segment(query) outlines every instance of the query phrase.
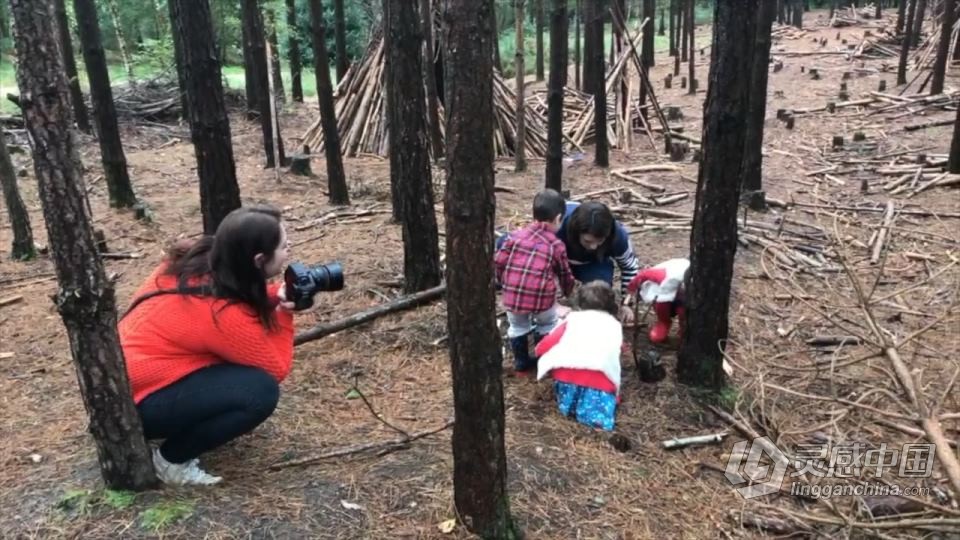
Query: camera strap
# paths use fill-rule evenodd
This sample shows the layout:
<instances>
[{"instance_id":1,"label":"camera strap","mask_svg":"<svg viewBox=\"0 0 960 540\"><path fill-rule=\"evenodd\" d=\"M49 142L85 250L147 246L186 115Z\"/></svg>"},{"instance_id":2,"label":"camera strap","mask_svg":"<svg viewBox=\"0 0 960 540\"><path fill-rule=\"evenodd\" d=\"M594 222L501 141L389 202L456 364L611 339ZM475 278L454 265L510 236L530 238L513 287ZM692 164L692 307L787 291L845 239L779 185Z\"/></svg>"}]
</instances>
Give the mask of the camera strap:
<instances>
[{"instance_id":1,"label":"camera strap","mask_svg":"<svg viewBox=\"0 0 960 540\"><path fill-rule=\"evenodd\" d=\"M208 286L194 286L188 287L169 289L159 289L143 294L135 299L124 313L118 320L118 322L127 316L135 308L148 299L167 294L193 295L200 296L208 296L212 295L212 289Z\"/></svg>"}]
</instances>

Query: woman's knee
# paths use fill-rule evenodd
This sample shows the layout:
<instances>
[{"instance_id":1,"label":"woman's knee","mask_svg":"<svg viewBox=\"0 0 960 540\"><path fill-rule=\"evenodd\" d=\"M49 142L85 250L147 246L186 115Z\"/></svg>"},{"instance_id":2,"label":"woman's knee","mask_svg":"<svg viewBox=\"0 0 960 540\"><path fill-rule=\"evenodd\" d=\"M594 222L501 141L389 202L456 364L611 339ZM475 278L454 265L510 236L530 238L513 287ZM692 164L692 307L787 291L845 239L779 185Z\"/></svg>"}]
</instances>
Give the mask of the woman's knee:
<instances>
[{"instance_id":1,"label":"woman's knee","mask_svg":"<svg viewBox=\"0 0 960 540\"><path fill-rule=\"evenodd\" d=\"M278 382L269 374L263 370L251 367L245 369L237 382L239 389L244 397L244 407L252 415L263 421L272 414L279 400L280 391Z\"/></svg>"}]
</instances>

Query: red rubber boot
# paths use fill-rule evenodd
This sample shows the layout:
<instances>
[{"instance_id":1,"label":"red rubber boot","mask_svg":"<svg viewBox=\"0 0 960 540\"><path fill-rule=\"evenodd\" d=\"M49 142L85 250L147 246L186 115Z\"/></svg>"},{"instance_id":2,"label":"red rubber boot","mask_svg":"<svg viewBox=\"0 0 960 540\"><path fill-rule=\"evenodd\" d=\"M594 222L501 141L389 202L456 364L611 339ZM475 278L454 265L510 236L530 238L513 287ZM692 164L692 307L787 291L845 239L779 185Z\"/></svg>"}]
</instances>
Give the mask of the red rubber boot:
<instances>
[{"instance_id":1,"label":"red rubber boot","mask_svg":"<svg viewBox=\"0 0 960 540\"><path fill-rule=\"evenodd\" d=\"M651 329L649 334L649 338L652 343L661 343L665 342L668 336L672 322L672 302L655 302L653 308L658 320Z\"/></svg>"}]
</instances>

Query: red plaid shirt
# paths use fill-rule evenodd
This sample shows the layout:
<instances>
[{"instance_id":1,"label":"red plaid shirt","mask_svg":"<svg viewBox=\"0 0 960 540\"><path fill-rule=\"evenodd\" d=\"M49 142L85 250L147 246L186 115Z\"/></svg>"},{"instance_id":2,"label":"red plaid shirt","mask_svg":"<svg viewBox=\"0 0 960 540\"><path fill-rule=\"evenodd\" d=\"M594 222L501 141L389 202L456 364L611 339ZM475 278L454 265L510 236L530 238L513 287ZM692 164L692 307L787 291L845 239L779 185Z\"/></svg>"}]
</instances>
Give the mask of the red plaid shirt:
<instances>
[{"instance_id":1,"label":"red plaid shirt","mask_svg":"<svg viewBox=\"0 0 960 540\"><path fill-rule=\"evenodd\" d=\"M553 306L556 300L556 281L558 277L565 296L570 294L574 288L575 280L571 272L564 243L549 229L547 223L535 222L511 234L502 245L495 257L497 280L502 285L504 307L513 313L535 313L544 311Z\"/></svg>"}]
</instances>

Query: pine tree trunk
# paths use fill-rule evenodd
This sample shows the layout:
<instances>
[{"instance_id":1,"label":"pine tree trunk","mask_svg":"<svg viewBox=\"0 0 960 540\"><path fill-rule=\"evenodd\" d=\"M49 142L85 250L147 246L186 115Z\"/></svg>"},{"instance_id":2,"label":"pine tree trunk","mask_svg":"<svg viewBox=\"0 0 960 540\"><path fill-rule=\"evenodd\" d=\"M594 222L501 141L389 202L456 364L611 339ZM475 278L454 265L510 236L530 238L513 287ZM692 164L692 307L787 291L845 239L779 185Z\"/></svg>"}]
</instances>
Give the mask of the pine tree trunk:
<instances>
[{"instance_id":1,"label":"pine tree trunk","mask_svg":"<svg viewBox=\"0 0 960 540\"><path fill-rule=\"evenodd\" d=\"M331 82L325 42L325 30L323 20L323 8L321 0L309 0L311 18L314 65L317 93L321 117L321 126L323 131L330 202L335 205L350 205L342 158L334 104L332 83Z\"/></svg>"},{"instance_id":2,"label":"pine tree trunk","mask_svg":"<svg viewBox=\"0 0 960 540\"><path fill-rule=\"evenodd\" d=\"M830 0L830 4L829 19L832 20L839 6L839 0Z\"/></svg>"},{"instance_id":3,"label":"pine tree trunk","mask_svg":"<svg viewBox=\"0 0 960 540\"><path fill-rule=\"evenodd\" d=\"M282 76L282 68L279 51L277 35L277 28L274 8L268 7L266 12L267 20L267 36L271 51L271 73L275 96L280 103L285 103L285 94Z\"/></svg>"},{"instance_id":4,"label":"pine tree trunk","mask_svg":"<svg viewBox=\"0 0 960 540\"><path fill-rule=\"evenodd\" d=\"M643 53L643 63L647 68L655 66L654 35L653 23L656 13L656 0L643 0L643 14L641 18L648 18L650 22L644 29L642 49Z\"/></svg>"},{"instance_id":5,"label":"pine tree trunk","mask_svg":"<svg viewBox=\"0 0 960 540\"><path fill-rule=\"evenodd\" d=\"M743 17L744 13L756 13L758 0L730 0L716 3L714 10L714 31L704 120L702 152L691 237L691 264L687 290L687 318L678 358L678 378L681 382L719 390L723 384L722 355L728 335L728 314L734 261L737 245L737 211L741 181L740 176L747 116L751 65L742 59L751 57L752 40L743 39L754 25L750 17Z\"/></svg>"},{"instance_id":6,"label":"pine tree trunk","mask_svg":"<svg viewBox=\"0 0 960 540\"><path fill-rule=\"evenodd\" d=\"M686 16L689 36L688 39L689 43L688 62L688 95L696 95L697 85L695 78L696 47L695 44L695 0L688 0L688 11Z\"/></svg>"},{"instance_id":7,"label":"pine tree trunk","mask_svg":"<svg viewBox=\"0 0 960 540\"><path fill-rule=\"evenodd\" d=\"M241 35L244 66L245 94L246 102L246 115L247 120L252 120L256 119L259 113L259 107L256 72L254 65L254 57L252 49L252 43L249 35L249 27L241 16Z\"/></svg>"},{"instance_id":8,"label":"pine tree trunk","mask_svg":"<svg viewBox=\"0 0 960 540\"><path fill-rule=\"evenodd\" d=\"M799 29L803 29L803 5L801 0L792 0L792 25Z\"/></svg>"},{"instance_id":9,"label":"pine tree trunk","mask_svg":"<svg viewBox=\"0 0 960 540\"><path fill-rule=\"evenodd\" d=\"M595 92L594 85L596 78L595 73L600 66L595 65L595 61L597 54L594 49L596 43L593 33L596 27L595 20L598 16L596 12L596 2L599 0L582 0L583 28L584 33L583 50L583 61L582 74L583 92L591 95ZM602 59L602 51L599 54Z\"/></svg>"},{"instance_id":10,"label":"pine tree trunk","mask_svg":"<svg viewBox=\"0 0 960 540\"><path fill-rule=\"evenodd\" d=\"M2 126L0 126L0 182L13 234L13 239L11 251L11 257L15 260L28 260L35 257L35 249L28 212L19 193L16 174L8 151Z\"/></svg>"},{"instance_id":11,"label":"pine tree trunk","mask_svg":"<svg viewBox=\"0 0 960 540\"><path fill-rule=\"evenodd\" d=\"M676 21L678 13L677 6L677 0L670 0L669 8L670 14L669 21L670 19L669 38L669 56L672 57L677 55L676 37L677 35L677 26Z\"/></svg>"},{"instance_id":12,"label":"pine tree trunk","mask_svg":"<svg viewBox=\"0 0 960 540\"><path fill-rule=\"evenodd\" d=\"M439 105L436 75L436 69L434 45L434 10L432 0L420 0L420 5L424 39L424 57L423 68L427 102L427 119L433 159L438 162L442 159L444 151L439 114Z\"/></svg>"},{"instance_id":13,"label":"pine tree trunk","mask_svg":"<svg viewBox=\"0 0 960 540\"><path fill-rule=\"evenodd\" d=\"M882 1L880 0L875 0L876 4L875 7L875 11L874 18L877 19L881 19L882 17Z\"/></svg>"},{"instance_id":14,"label":"pine tree trunk","mask_svg":"<svg viewBox=\"0 0 960 540\"><path fill-rule=\"evenodd\" d=\"M582 86L581 73L581 37L582 7L582 0L576 0L575 7L576 11L574 16L575 32L575 47L574 51L575 71L575 86L577 90L581 90Z\"/></svg>"},{"instance_id":15,"label":"pine tree trunk","mask_svg":"<svg viewBox=\"0 0 960 540\"><path fill-rule=\"evenodd\" d=\"M25 127L30 135L34 164L49 242L59 286L56 298L57 307L66 328L83 401L89 416L89 430L96 446L101 473L107 488L142 490L157 484L150 451L143 434L141 422L133 401L117 334L114 290L104 271L94 239L91 216L88 212L74 133L69 122L71 116L67 85L60 55L48 53L58 47L52 12L38 8L35 0L11 0L17 56L32 61L19 63L17 75Z\"/></svg>"},{"instance_id":16,"label":"pine tree trunk","mask_svg":"<svg viewBox=\"0 0 960 540\"><path fill-rule=\"evenodd\" d=\"M496 11L496 6L494 1L494 7L491 12L491 22L493 30L492 34L494 38L493 47L493 53L494 55L493 60L495 69L499 72L503 73L503 67L499 45L499 26Z\"/></svg>"},{"instance_id":17,"label":"pine tree trunk","mask_svg":"<svg viewBox=\"0 0 960 540\"><path fill-rule=\"evenodd\" d=\"M605 83L604 42L604 16L607 9L606 0L586 0L594 5L594 16L592 20L593 28L591 34L594 42L592 63L596 66L593 72L594 78L592 82L595 110L594 118L595 122L594 128L595 134L595 165L602 167L609 167L609 146L607 132L607 105Z\"/></svg>"},{"instance_id":18,"label":"pine tree trunk","mask_svg":"<svg viewBox=\"0 0 960 540\"><path fill-rule=\"evenodd\" d=\"M953 61L960 61L960 33L958 33L957 38L954 44L954 48L952 58Z\"/></svg>"},{"instance_id":19,"label":"pine tree trunk","mask_svg":"<svg viewBox=\"0 0 960 540\"><path fill-rule=\"evenodd\" d=\"M960 108L958 108L957 115L955 122L950 150L948 166L948 171L953 174L960 174Z\"/></svg>"},{"instance_id":20,"label":"pine tree trunk","mask_svg":"<svg viewBox=\"0 0 960 540\"><path fill-rule=\"evenodd\" d=\"M257 107L261 126L263 145L266 158L266 168L275 167L273 131L273 119L270 106L269 81L270 74L267 67L266 50L266 41L263 20L258 0L241 0L241 16L248 42L251 63L244 67L253 75ZM282 141L278 136L277 148L282 166L285 159Z\"/></svg>"},{"instance_id":21,"label":"pine tree trunk","mask_svg":"<svg viewBox=\"0 0 960 540\"><path fill-rule=\"evenodd\" d=\"M787 17L786 13L787 9L787 5L790 0L777 0L777 22L782 25L787 23Z\"/></svg>"},{"instance_id":22,"label":"pine tree trunk","mask_svg":"<svg viewBox=\"0 0 960 540\"><path fill-rule=\"evenodd\" d=\"M195 150L200 190L200 202L204 233L213 234L224 217L233 210L241 206L240 194L236 174L229 120L225 106L219 57L208 0L170 0L176 3L175 10L176 19L173 23L182 45L183 70L186 86L191 137Z\"/></svg>"},{"instance_id":23,"label":"pine tree trunk","mask_svg":"<svg viewBox=\"0 0 960 540\"><path fill-rule=\"evenodd\" d=\"M941 15L941 34L936 57L933 68L933 72L930 92L933 95L943 93L947 63L951 42L954 19L955 0L943 0L943 9Z\"/></svg>"},{"instance_id":24,"label":"pine tree trunk","mask_svg":"<svg viewBox=\"0 0 960 540\"><path fill-rule=\"evenodd\" d=\"M765 0L758 0L759 5L756 13L755 36L751 61L748 115L746 126L742 173L744 191L751 192L750 207L756 210L761 210L766 206L762 190L762 152L767 95L767 88L771 42L771 28L775 14L773 5Z\"/></svg>"},{"instance_id":25,"label":"pine tree trunk","mask_svg":"<svg viewBox=\"0 0 960 540\"><path fill-rule=\"evenodd\" d=\"M927 0L917 0L917 5L914 17L911 19L913 23L913 27L911 35L911 46L915 47L919 46L927 4Z\"/></svg>"},{"instance_id":26,"label":"pine tree trunk","mask_svg":"<svg viewBox=\"0 0 960 540\"><path fill-rule=\"evenodd\" d=\"M335 30L336 62L337 80L338 84L342 80L349 66L349 62L346 47L346 36L344 5L344 0L334 0Z\"/></svg>"},{"instance_id":27,"label":"pine tree trunk","mask_svg":"<svg viewBox=\"0 0 960 540\"><path fill-rule=\"evenodd\" d=\"M183 67L184 65L182 47L180 37L174 26L174 21L178 20L176 0L166 0L168 7L168 15L170 22L170 27L174 52L174 59L178 80L178 87L181 104L181 118L185 119L189 119L188 100L186 94L186 82Z\"/></svg>"},{"instance_id":28,"label":"pine tree trunk","mask_svg":"<svg viewBox=\"0 0 960 540\"><path fill-rule=\"evenodd\" d=\"M680 62L686 62L688 59L688 51L689 53L688 41L690 33L690 20L689 22L690 5L695 0L680 0L681 4L682 20L681 52Z\"/></svg>"},{"instance_id":29,"label":"pine tree trunk","mask_svg":"<svg viewBox=\"0 0 960 540\"><path fill-rule=\"evenodd\" d=\"M388 0L390 5L385 23L391 46L386 53L387 87L387 112L389 119L391 141L389 146L391 178L398 190L404 218L401 223L404 252L405 293L418 292L438 285L441 280L438 239L425 113L425 96L422 78L422 27L418 4L407 0Z\"/></svg>"},{"instance_id":30,"label":"pine tree trunk","mask_svg":"<svg viewBox=\"0 0 960 540\"><path fill-rule=\"evenodd\" d=\"M515 73L516 109L516 138L515 159L515 172L524 172L527 168L525 147L526 141L525 104L524 19L524 0L515 0ZM553 79L553 68L551 64L551 82ZM549 184L549 173L547 176Z\"/></svg>"},{"instance_id":31,"label":"pine tree trunk","mask_svg":"<svg viewBox=\"0 0 960 540\"><path fill-rule=\"evenodd\" d=\"M74 116L77 128L86 133L91 133L91 126L85 101L82 93L75 60L66 8L64 0L54 0L54 8L59 39L64 60L65 72L67 76Z\"/></svg>"},{"instance_id":32,"label":"pine tree trunk","mask_svg":"<svg viewBox=\"0 0 960 540\"><path fill-rule=\"evenodd\" d=\"M548 90L548 125L546 171L546 187L562 192L563 161L563 105L568 67L568 21L566 0L553 0L550 23L550 64Z\"/></svg>"},{"instance_id":33,"label":"pine tree trunk","mask_svg":"<svg viewBox=\"0 0 960 540\"><path fill-rule=\"evenodd\" d=\"M534 0L535 4L536 30L536 58L535 62L536 76L536 81L542 81L545 79L544 52L544 31L545 21L543 4L544 0Z\"/></svg>"},{"instance_id":34,"label":"pine tree trunk","mask_svg":"<svg viewBox=\"0 0 960 540\"><path fill-rule=\"evenodd\" d=\"M124 64L128 79L128 85L136 85L136 80L126 38L123 29L122 22L120 19L116 0L106 0L107 4L112 20L117 38L123 64Z\"/></svg>"},{"instance_id":35,"label":"pine tree trunk","mask_svg":"<svg viewBox=\"0 0 960 540\"><path fill-rule=\"evenodd\" d=\"M905 25L905 21L907 5L910 0L898 0L898 12L896 26L896 32L898 35L903 33Z\"/></svg>"},{"instance_id":36,"label":"pine tree trunk","mask_svg":"<svg viewBox=\"0 0 960 540\"><path fill-rule=\"evenodd\" d=\"M454 499L456 513L470 531L484 538L510 539L519 537L510 515L507 492L504 407L500 339L497 331L493 269L494 181L492 58L490 27L475 22L487 20L493 0L445 0L443 38L445 68L447 156L446 160L447 188L445 197L447 310L455 421L452 438Z\"/></svg>"},{"instance_id":37,"label":"pine tree trunk","mask_svg":"<svg viewBox=\"0 0 960 540\"><path fill-rule=\"evenodd\" d=\"M913 30L914 26L912 23L915 17L918 0L903 0L904 2L909 1L909 4L905 21L903 39L901 47L897 75L897 85L903 85L907 83L906 76L907 64L910 46L913 40Z\"/></svg>"},{"instance_id":38,"label":"pine tree trunk","mask_svg":"<svg viewBox=\"0 0 960 540\"><path fill-rule=\"evenodd\" d=\"M101 34L94 0L74 0L74 7L78 25L78 31L89 81L91 99L105 177L108 188L110 203L112 207L131 207L137 202L129 176L119 130L106 61L101 39Z\"/></svg>"},{"instance_id":39,"label":"pine tree trunk","mask_svg":"<svg viewBox=\"0 0 960 540\"><path fill-rule=\"evenodd\" d=\"M658 35L662 36L666 35L665 9L661 7L660 14L660 19L658 29Z\"/></svg>"},{"instance_id":40,"label":"pine tree trunk","mask_svg":"<svg viewBox=\"0 0 960 540\"><path fill-rule=\"evenodd\" d=\"M288 38L288 61L290 70L292 101L303 103L302 72L302 61L299 40L299 33L296 12L296 0L286 0L286 15Z\"/></svg>"}]
</instances>

